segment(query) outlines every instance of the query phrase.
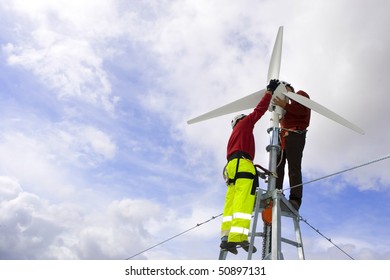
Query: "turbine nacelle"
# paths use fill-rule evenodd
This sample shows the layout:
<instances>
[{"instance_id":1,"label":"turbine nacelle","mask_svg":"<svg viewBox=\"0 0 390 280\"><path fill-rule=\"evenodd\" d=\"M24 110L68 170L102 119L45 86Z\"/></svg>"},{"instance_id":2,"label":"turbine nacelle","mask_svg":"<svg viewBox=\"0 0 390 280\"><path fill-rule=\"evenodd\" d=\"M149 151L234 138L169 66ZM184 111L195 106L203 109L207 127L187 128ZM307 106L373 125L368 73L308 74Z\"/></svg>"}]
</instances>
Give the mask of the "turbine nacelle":
<instances>
[{"instance_id":1,"label":"turbine nacelle","mask_svg":"<svg viewBox=\"0 0 390 280\"><path fill-rule=\"evenodd\" d=\"M281 107L273 104L273 102L277 97L283 100L283 99L287 101L288 99L285 94L286 92L287 94L287 90L286 86L287 84L288 83L280 81L282 82L278 86L273 93L273 96L270 103L268 110L271 112L275 112L279 117L280 120L284 115L285 114L285 110Z\"/></svg>"}]
</instances>

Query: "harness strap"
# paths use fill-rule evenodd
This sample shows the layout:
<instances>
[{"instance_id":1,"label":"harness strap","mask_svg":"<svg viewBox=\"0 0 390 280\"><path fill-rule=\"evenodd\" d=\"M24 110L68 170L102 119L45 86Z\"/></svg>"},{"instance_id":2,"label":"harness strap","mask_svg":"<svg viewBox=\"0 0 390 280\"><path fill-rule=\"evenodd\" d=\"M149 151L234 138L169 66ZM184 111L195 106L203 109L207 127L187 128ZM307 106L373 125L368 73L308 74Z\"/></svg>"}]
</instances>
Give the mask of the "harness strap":
<instances>
[{"instance_id":1,"label":"harness strap","mask_svg":"<svg viewBox=\"0 0 390 280\"><path fill-rule=\"evenodd\" d=\"M240 158L237 159L236 170L235 175L233 179L228 178L227 181L228 184L235 184L237 179L241 178L248 179L252 179L253 181L251 192L251 195L255 195L257 189L259 185L258 178L256 175L249 172L238 172Z\"/></svg>"},{"instance_id":2,"label":"harness strap","mask_svg":"<svg viewBox=\"0 0 390 280\"><path fill-rule=\"evenodd\" d=\"M240 151L237 151L235 152L226 159L229 161L236 158L244 158L252 161L252 159L250 155L248 153Z\"/></svg>"},{"instance_id":3,"label":"harness strap","mask_svg":"<svg viewBox=\"0 0 390 280\"><path fill-rule=\"evenodd\" d=\"M302 134L308 131L306 130L308 129L302 129L298 127L295 127L291 128L283 128L281 129L287 132L291 132L295 133Z\"/></svg>"},{"instance_id":4,"label":"harness strap","mask_svg":"<svg viewBox=\"0 0 390 280\"><path fill-rule=\"evenodd\" d=\"M298 134L303 134L307 132L307 129L300 129L299 127L295 127L290 129L284 128L281 129L280 139L281 147L283 150L285 147L285 136L286 138L289 134L289 132L290 132Z\"/></svg>"},{"instance_id":5,"label":"harness strap","mask_svg":"<svg viewBox=\"0 0 390 280\"><path fill-rule=\"evenodd\" d=\"M229 184L233 184L235 183L237 179L241 178L250 179L254 179L256 176L253 174L249 172L240 172L236 173L236 174L235 178L227 180Z\"/></svg>"}]
</instances>

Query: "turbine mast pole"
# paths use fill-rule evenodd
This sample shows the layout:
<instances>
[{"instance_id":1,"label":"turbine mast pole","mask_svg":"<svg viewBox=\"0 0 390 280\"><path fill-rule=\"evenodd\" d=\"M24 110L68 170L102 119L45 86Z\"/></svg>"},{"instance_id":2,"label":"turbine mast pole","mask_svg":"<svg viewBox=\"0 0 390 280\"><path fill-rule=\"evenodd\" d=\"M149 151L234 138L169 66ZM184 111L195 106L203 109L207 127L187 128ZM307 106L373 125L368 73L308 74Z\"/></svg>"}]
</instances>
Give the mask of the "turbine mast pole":
<instances>
[{"instance_id":1,"label":"turbine mast pole","mask_svg":"<svg viewBox=\"0 0 390 280\"><path fill-rule=\"evenodd\" d=\"M271 175L268 179L267 195L271 197L273 202L272 207L272 225L265 223L264 224L263 258L275 260L281 258L281 212L280 199L281 191L276 189L276 177ZM269 154L269 169L272 174L276 174L278 152L280 152L279 139L279 121L282 115L283 109L278 107L272 106L271 128L267 131L270 135L270 145L266 147ZM280 26L278 32L272 53L268 73L268 82L272 79L279 79L279 75L280 71L282 50L283 34L283 26Z\"/></svg>"},{"instance_id":2,"label":"turbine mast pole","mask_svg":"<svg viewBox=\"0 0 390 280\"><path fill-rule=\"evenodd\" d=\"M281 259L281 216L280 197L281 191L276 189L276 177L271 175L268 179L268 185L267 192L271 197L273 202L272 207L272 225L264 224L264 229L265 239L263 251L264 258L274 260ZM277 162L277 156L280 151L279 140L279 114L273 110L272 114L271 127L268 131L270 134L270 145L266 147L269 154L269 169L272 174L276 174Z\"/></svg>"}]
</instances>

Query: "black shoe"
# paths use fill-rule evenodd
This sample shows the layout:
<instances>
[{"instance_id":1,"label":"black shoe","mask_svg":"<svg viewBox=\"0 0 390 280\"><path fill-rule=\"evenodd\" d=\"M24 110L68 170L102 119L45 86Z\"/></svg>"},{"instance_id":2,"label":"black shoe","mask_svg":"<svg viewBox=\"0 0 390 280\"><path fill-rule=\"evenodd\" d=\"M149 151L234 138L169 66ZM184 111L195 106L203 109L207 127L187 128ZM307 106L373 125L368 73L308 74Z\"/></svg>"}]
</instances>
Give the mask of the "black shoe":
<instances>
[{"instance_id":1,"label":"black shoe","mask_svg":"<svg viewBox=\"0 0 390 280\"><path fill-rule=\"evenodd\" d=\"M249 251L249 247L250 245L248 241L245 241L238 243L247 253ZM252 253L256 253L257 252L257 248L254 246L253 245L252 252Z\"/></svg>"},{"instance_id":2,"label":"black shoe","mask_svg":"<svg viewBox=\"0 0 390 280\"><path fill-rule=\"evenodd\" d=\"M293 208L297 211L299 210L300 206L300 205L299 201L291 199L289 201Z\"/></svg>"},{"instance_id":3,"label":"black shoe","mask_svg":"<svg viewBox=\"0 0 390 280\"><path fill-rule=\"evenodd\" d=\"M235 255L239 252L237 251L236 247L237 243L233 242L222 241L220 245L220 247L222 250L226 250L230 252Z\"/></svg>"}]
</instances>

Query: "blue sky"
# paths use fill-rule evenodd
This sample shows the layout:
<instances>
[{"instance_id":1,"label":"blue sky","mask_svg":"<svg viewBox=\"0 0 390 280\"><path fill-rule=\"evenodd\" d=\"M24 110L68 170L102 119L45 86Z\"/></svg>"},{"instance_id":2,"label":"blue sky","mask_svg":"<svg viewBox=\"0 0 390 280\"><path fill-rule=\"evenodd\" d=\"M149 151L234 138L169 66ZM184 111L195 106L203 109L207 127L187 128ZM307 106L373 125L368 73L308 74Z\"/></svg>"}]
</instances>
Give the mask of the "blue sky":
<instances>
[{"instance_id":1,"label":"blue sky","mask_svg":"<svg viewBox=\"0 0 390 280\"><path fill-rule=\"evenodd\" d=\"M224 201L225 187L221 174L225 161L226 143L231 130L230 121L234 114L187 126L187 120L263 88L266 84L267 69L278 26L285 26L280 78L309 93L311 98L363 128L366 133L363 137L313 112L303 162L304 181L310 181L388 155L389 132L387 128L388 81L388 2L379 0L362 3L350 0L334 1L221 1L204 1L42 0L30 2L15 0L0 4L0 105L0 232L0 259L125 259L221 213ZM306 185L300 214L311 224L356 259L390 259L390 244L387 240L390 233L388 159ZM137 256L138 259L216 259L218 255L220 219L215 219L173 240ZM310 259L349 259L305 224L301 224L306 257ZM264 166L268 165L268 117L264 116L256 128L256 162ZM285 247L285 258L296 258L295 251ZM287 220L285 232L293 231Z\"/></svg>"}]
</instances>

